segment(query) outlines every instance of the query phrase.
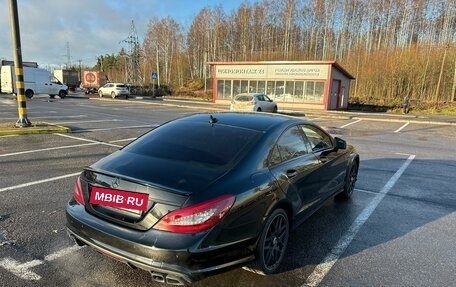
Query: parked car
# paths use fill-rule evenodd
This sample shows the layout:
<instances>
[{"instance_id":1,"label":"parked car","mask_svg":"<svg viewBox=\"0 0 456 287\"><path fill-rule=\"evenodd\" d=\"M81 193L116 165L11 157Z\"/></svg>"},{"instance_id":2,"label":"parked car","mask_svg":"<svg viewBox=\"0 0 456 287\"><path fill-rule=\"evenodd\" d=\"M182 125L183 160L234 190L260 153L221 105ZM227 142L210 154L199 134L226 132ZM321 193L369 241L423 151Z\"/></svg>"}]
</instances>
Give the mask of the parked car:
<instances>
[{"instance_id":1,"label":"parked car","mask_svg":"<svg viewBox=\"0 0 456 287\"><path fill-rule=\"evenodd\" d=\"M277 104L273 101L266 95L261 93L242 93L244 94L239 94L234 97L231 103L230 110L233 111L249 111L266 112L270 112L275 113L278 111Z\"/></svg>"},{"instance_id":2,"label":"parked car","mask_svg":"<svg viewBox=\"0 0 456 287\"><path fill-rule=\"evenodd\" d=\"M170 121L145 134L126 146L84 169L77 179L73 195L66 208L68 234L80 245L89 245L99 252L129 265L149 271L155 281L171 284L186 284L217 272L244 265L258 273L271 274L277 271L284 257L291 229L308 217L333 196L348 199L353 194L360 159L354 148L341 139L330 135L315 124L302 119L282 115L226 112L210 114L197 114Z\"/></svg>"},{"instance_id":3,"label":"parked car","mask_svg":"<svg viewBox=\"0 0 456 287\"><path fill-rule=\"evenodd\" d=\"M120 96L124 96L128 98L130 94L128 87L123 83L108 83L98 89L98 93L100 97L102 97L106 95L111 96L113 99Z\"/></svg>"}]
</instances>

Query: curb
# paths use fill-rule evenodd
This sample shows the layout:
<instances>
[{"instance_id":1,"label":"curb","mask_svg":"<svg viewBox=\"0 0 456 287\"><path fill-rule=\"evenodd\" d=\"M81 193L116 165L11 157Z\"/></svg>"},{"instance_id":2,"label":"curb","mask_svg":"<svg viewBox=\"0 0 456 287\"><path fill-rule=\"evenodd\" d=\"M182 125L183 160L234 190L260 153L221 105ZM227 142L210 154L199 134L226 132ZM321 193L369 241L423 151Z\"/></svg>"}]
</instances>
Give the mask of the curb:
<instances>
[{"instance_id":1,"label":"curb","mask_svg":"<svg viewBox=\"0 0 456 287\"><path fill-rule=\"evenodd\" d=\"M71 129L67 127L53 124L52 123L44 122L49 126L43 127L34 127L20 128L16 128L6 129L0 130L0 136L15 135L37 134L41 134L62 133L71 133Z\"/></svg>"}]
</instances>

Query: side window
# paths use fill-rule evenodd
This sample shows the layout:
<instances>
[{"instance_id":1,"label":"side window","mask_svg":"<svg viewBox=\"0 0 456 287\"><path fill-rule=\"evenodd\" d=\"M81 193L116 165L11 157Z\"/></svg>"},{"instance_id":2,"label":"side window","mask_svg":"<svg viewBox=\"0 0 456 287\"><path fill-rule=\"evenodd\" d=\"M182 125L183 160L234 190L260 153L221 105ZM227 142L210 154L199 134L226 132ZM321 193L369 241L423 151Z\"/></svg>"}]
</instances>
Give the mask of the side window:
<instances>
[{"instance_id":1,"label":"side window","mask_svg":"<svg viewBox=\"0 0 456 287\"><path fill-rule=\"evenodd\" d=\"M289 129L283 133L270 153L269 160L269 165L274 165L305 154L309 153L308 146L305 142L301 132L299 128L295 126Z\"/></svg>"},{"instance_id":2,"label":"side window","mask_svg":"<svg viewBox=\"0 0 456 287\"><path fill-rule=\"evenodd\" d=\"M312 150L313 151L317 151L326 149L334 147L330 136L323 131L316 127L308 125L303 125L302 128L307 138L309 143Z\"/></svg>"},{"instance_id":3,"label":"side window","mask_svg":"<svg viewBox=\"0 0 456 287\"><path fill-rule=\"evenodd\" d=\"M258 95L257 98L259 101L264 101L264 99L263 95Z\"/></svg>"}]
</instances>

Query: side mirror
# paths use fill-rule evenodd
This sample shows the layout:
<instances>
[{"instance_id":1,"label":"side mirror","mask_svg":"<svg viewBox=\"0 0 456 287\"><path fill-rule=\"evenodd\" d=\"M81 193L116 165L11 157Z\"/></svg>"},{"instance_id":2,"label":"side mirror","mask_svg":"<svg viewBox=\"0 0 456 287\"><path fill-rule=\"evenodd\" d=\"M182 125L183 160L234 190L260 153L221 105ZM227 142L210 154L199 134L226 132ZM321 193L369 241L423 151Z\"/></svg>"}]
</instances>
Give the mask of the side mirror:
<instances>
[{"instance_id":1,"label":"side mirror","mask_svg":"<svg viewBox=\"0 0 456 287\"><path fill-rule=\"evenodd\" d=\"M335 144L335 148L338 149L346 149L347 145L345 140L344 140L340 138L336 137L334 138Z\"/></svg>"}]
</instances>

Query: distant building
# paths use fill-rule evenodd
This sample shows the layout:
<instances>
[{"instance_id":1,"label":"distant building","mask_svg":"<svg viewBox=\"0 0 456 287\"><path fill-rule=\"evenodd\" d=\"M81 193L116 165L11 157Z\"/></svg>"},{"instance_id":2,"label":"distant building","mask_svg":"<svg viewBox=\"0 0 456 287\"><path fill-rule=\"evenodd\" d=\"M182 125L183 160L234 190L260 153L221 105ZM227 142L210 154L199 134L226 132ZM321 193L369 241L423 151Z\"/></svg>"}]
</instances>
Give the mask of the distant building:
<instances>
[{"instance_id":1,"label":"distant building","mask_svg":"<svg viewBox=\"0 0 456 287\"><path fill-rule=\"evenodd\" d=\"M335 61L267 61L263 62L209 62L212 71L213 83L213 102L230 104L233 96L240 93L255 92L265 93L272 99L279 103L279 109L295 108L302 109L315 109L326 110L347 109L350 86L350 81L355 78Z\"/></svg>"}]
</instances>

